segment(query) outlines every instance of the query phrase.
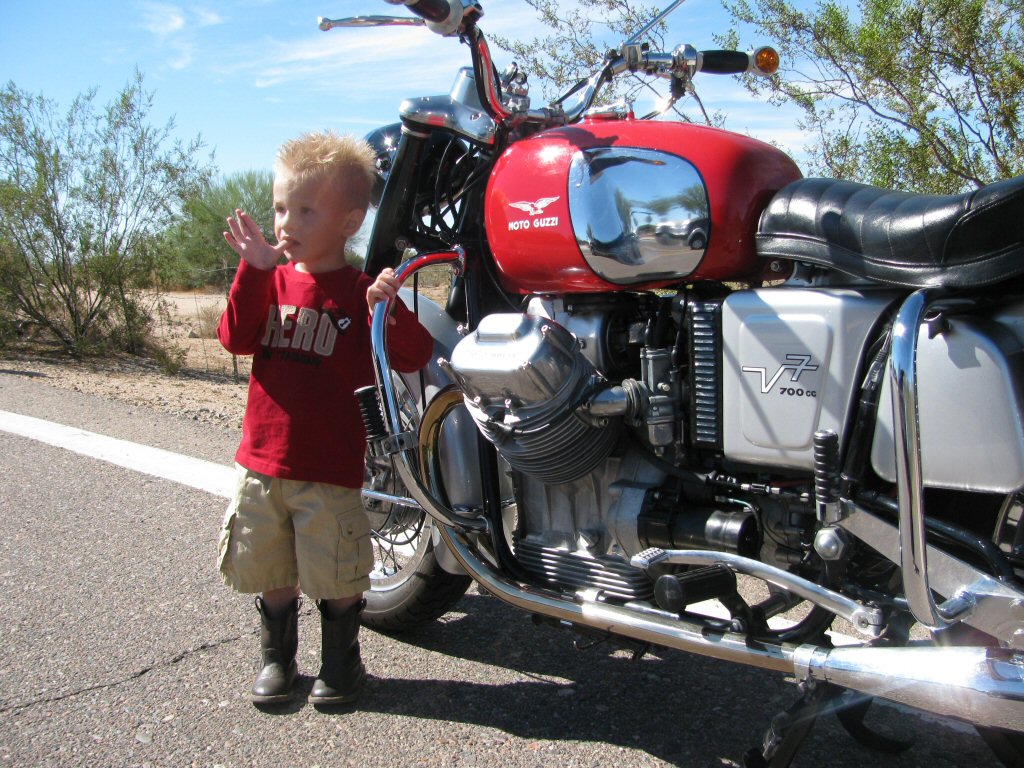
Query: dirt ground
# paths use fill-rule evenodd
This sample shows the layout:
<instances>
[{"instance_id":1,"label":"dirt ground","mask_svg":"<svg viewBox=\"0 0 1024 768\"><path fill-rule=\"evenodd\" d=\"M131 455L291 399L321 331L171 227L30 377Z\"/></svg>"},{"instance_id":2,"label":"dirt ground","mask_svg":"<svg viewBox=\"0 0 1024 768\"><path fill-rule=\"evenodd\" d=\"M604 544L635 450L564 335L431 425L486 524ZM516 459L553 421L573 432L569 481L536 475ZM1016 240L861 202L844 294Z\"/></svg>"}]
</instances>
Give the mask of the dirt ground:
<instances>
[{"instance_id":1,"label":"dirt ground","mask_svg":"<svg viewBox=\"0 0 1024 768\"><path fill-rule=\"evenodd\" d=\"M198 292L164 294L155 301L154 334L168 349L172 360L181 363L176 373L170 373L154 360L121 354L113 357L75 360L55 350L50 353L36 349L29 353L14 351L0 357L0 369L3 373L39 377L54 386L127 402L134 405L184 415L198 421L218 423L226 427L240 427L245 403L251 357L234 357L225 351L216 338L216 324L227 300L223 295Z\"/></svg>"},{"instance_id":2,"label":"dirt ground","mask_svg":"<svg viewBox=\"0 0 1024 768\"><path fill-rule=\"evenodd\" d=\"M112 357L75 360L56 350L49 352L34 349L30 352L11 350L0 354L0 373L38 377L54 386L127 402L137 406L183 415L194 420L221 424L227 428L240 428L246 399L252 357L234 357L223 349L216 337L217 322L226 304L226 295L206 292L179 292L153 297L154 334L169 352L172 360L178 364L174 374L154 360L123 354ZM447 288L432 286L424 289L424 293L437 301L443 301Z\"/></svg>"}]
</instances>

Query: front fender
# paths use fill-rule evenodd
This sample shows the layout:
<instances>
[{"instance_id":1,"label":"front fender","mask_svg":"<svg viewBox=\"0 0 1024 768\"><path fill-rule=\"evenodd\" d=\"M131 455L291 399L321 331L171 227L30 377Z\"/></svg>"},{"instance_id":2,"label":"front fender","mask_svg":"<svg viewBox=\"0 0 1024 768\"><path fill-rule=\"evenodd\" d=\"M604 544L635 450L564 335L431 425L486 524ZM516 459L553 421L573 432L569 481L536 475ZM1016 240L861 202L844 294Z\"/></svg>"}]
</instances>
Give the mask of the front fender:
<instances>
[{"instance_id":1,"label":"front fender","mask_svg":"<svg viewBox=\"0 0 1024 768\"><path fill-rule=\"evenodd\" d=\"M452 508L480 508L483 495L475 424L463 405L454 410L446 420L439 439L438 450L445 494ZM438 364L440 358L450 359L453 348L461 338L456 321L438 304L421 294L417 298L412 291L404 288L398 294L409 309L417 312L418 318L434 339L434 353L428 365L414 373L392 373L401 377L410 395L415 398L418 412L422 414L424 408L439 392L454 382ZM435 525L433 540L437 562L449 573L464 575L465 571L442 542Z\"/></svg>"}]
</instances>

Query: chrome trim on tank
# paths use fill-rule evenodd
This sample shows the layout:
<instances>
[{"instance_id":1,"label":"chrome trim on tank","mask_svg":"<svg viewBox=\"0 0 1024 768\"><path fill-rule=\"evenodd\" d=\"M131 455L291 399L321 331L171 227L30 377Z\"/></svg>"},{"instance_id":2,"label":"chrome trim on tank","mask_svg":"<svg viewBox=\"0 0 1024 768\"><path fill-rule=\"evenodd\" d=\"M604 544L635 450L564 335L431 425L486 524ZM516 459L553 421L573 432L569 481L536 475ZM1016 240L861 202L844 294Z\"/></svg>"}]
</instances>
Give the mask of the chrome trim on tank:
<instances>
[{"instance_id":1,"label":"chrome trim on tank","mask_svg":"<svg viewBox=\"0 0 1024 768\"><path fill-rule=\"evenodd\" d=\"M636 148L601 147L581 150L574 155L569 168L569 207L576 240L586 262L600 276L611 283L631 285L666 279L684 278L696 269L704 255L710 235L710 205L706 188L695 166L683 158L660 151Z\"/></svg>"}]
</instances>

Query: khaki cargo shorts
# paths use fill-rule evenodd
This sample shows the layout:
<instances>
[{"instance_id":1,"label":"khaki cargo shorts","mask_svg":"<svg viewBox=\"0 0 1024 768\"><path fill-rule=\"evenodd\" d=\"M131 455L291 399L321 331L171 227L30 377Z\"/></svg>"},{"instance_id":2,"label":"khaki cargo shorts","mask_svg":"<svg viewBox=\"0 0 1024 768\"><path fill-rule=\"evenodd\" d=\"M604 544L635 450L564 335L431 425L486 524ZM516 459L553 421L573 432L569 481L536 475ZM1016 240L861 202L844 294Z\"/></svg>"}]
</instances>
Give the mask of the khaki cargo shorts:
<instances>
[{"instance_id":1,"label":"khaki cargo shorts","mask_svg":"<svg viewBox=\"0 0 1024 768\"><path fill-rule=\"evenodd\" d=\"M336 599L354 596L370 589L369 574L373 565L369 520L363 507L359 490L335 485L273 478L238 466L238 485L224 519L219 542L219 568L225 584L242 593L258 593L296 585L311 599Z\"/></svg>"}]
</instances>

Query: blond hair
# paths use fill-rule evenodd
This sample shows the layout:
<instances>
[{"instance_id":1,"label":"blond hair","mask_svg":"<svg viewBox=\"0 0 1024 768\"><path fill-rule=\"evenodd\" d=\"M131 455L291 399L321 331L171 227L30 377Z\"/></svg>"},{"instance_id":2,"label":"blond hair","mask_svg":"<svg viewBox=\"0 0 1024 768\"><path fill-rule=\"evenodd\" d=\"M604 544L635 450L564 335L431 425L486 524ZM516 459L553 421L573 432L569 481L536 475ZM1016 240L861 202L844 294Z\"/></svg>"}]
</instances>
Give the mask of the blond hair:
<instances>
[{"instance_id":1,"label":"blond hair","mask_svg":"<svg viewBox=\"0 0 1024 768\"><path fill-rule=\"evenodd\" d=\"M278 176L292 176L297 182L312 179L329 179L334 182L345 197L350 209L366 210L369 204L371 190L375 172L375 155L368 143L354 136L328 130L306 133L284 143L279 150L274 169Z\"/></svg>"}]
</instances>

